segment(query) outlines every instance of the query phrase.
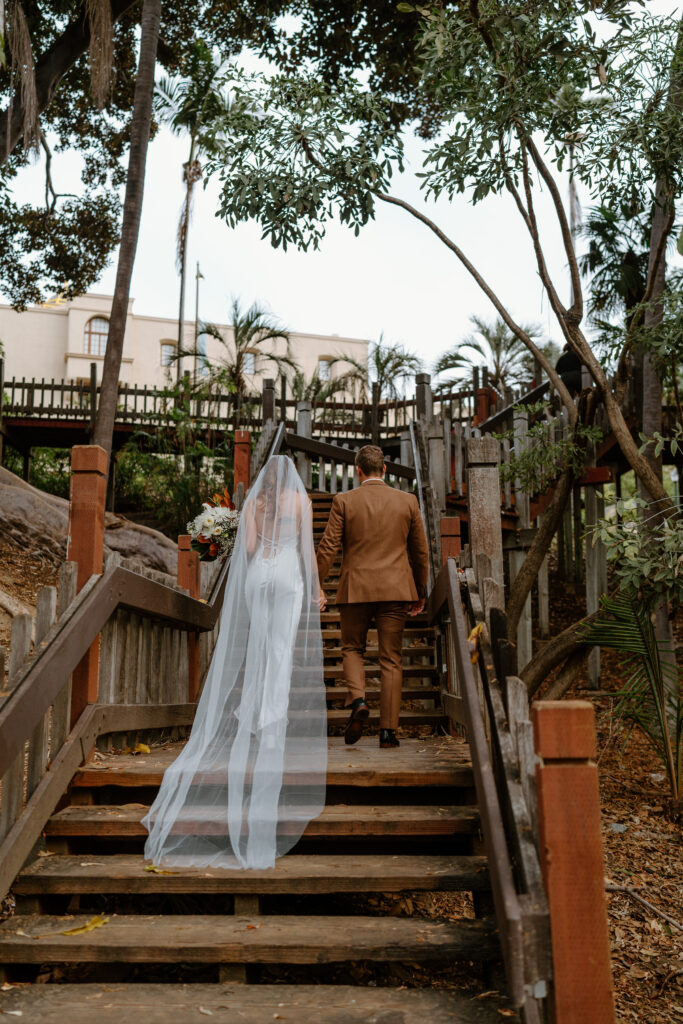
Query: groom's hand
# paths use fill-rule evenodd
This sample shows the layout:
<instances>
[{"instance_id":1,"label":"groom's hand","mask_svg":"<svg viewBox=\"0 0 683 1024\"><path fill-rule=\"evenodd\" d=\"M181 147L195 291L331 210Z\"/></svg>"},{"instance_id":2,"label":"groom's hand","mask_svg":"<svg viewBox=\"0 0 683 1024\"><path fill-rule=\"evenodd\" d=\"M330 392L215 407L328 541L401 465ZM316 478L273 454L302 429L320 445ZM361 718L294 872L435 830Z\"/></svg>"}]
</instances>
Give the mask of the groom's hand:
<instances>
[{"instance_id":1,"label":"groom's hand","mask_svg":"<svg viewBox=\"0 0 683 1024\"><path fill-rule=\"evenodd\" d=\"M425 605L425 597L409 604L408 612L409 616L414 617L421 613L424 609Z\"/></svg>"},{"instance_id":2,"label":"groom's hand","mask_svg":"<svg viewBox=\"0 0 683 1024\"><path fill-rule=\"evenodd\" d=\"M320 607L320 611L324 612L327 606L327 599L326 595L324 591L321 586L320 591L319 601Z\"/></svg>"}]
</instances>

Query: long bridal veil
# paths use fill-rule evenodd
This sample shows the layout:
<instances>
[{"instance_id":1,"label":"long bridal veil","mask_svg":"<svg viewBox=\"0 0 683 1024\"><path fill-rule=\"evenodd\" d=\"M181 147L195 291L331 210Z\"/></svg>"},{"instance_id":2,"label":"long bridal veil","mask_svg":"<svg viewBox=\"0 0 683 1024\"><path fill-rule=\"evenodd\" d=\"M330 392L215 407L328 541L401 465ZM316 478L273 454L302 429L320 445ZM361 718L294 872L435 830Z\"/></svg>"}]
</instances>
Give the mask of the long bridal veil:
<instances>
[{"instance_id":1,"label":"long bridal veil","mask_svg":"<svg viewBox=\"0 0 683 1024\"><path fill-rule=\"evenodd\" d=\"M154 862L197 867L267 868L299 840L308 822L319 815L324 805L327 755L326 707L319 609L319 585L314 551L310 502L292 461L285 456L270 457L246 498L238 528L221 615L218 637L189 740L178 758L167 770L157 797L143 822L149 831L144 856Z\"/></svg>"}]
</instances>

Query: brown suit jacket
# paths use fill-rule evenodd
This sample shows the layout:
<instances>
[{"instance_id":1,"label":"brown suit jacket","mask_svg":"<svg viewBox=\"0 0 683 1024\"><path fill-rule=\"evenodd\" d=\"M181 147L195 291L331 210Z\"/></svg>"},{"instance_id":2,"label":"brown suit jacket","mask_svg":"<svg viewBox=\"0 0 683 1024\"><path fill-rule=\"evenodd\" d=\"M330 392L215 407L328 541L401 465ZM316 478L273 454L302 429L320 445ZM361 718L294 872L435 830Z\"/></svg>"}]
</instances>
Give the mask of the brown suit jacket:
<instances>
[{"instance_id":1,"label":"brown suit jacket","mask_svg":"<svg viewBox=\"0 0 683 1024\"><path fill-rule=\"evenodd\" d=\"M391 487L379 479L372 479L353 490L334 496L328 523L316 553L321 586L341 545L342 549L341 577L337 593L337 604L392 601L414 601L425 595L428 578L428 555L425 534L417 499L414 495Z\"/></svg>"}]
</instances>

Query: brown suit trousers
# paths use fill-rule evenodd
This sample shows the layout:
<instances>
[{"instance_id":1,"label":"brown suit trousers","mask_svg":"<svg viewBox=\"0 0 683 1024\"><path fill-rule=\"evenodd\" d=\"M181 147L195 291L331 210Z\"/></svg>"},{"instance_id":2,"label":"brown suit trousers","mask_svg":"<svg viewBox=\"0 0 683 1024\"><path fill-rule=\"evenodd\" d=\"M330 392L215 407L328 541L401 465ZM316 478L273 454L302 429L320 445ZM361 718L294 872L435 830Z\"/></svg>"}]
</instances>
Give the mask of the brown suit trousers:
<instances>
[{"instance_id":1,"label":"brown suit trousers","mask_svg":"<svg viewBox=\"0 0 683 1024\"><path fill-rule=\"evenodd\" d=\"M381 479L371 479L352 491L335 496L326 530L318 548L317 559L321 587L340 545L343 551L340 582L337 593L341 624L343 667L348 689L347 705L357 698L365 696L365 655L368 630L373 620L378 630L381 685L380 710L380 727L394 729L398 726L402 684L402 644L404 627L409 604L425 594L428 575L428 555L425 535L416 496L387 486Z\"/></svg>"},{"instance_id":2,"label":"brown suit trousers","mask_svg":"<svg viewBox=\"0 0 683 1024\"><path fill-rule=\"evenodd\" d=\"M373 618L378 632L379 660L381 681L380 702L380 728L396 729L398 725L402 690L402 645L404 626L409 605L405 602L367 602L340 605L343 669L348 688L347 705L357 698L365 698L366 686L364 662L368 632Z\"/></svg>"}]
</instances>

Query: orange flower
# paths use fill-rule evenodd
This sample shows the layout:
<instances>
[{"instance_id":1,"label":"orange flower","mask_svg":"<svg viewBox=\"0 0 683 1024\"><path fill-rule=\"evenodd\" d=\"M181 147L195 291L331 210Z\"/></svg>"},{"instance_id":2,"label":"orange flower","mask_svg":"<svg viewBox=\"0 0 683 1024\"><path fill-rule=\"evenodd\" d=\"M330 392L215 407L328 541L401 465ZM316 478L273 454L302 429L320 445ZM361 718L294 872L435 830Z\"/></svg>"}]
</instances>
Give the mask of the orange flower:
<instances>
[{"instance_id":1,"label":"orange flower","mask_svg":"<svg viewBox=\"0 0 683 1024\"><path fill-rule=\"evenodd\" d=\"M213 556L217 556L219 552L219 548L217 544L215 543L211 543L209 549L209 554Z\"/></svg>"},{"instance_id":2,"label":"orange flower","mask_svg":"<svg viewBox=\"0 0 683 1024\"><path fill-rule=\"evenodd\" d=\"M207 537L200 533L199 535L198 533L197 539L200 543L207 544L211 543L210 538Z\"/></svg>"}]
</instances>

